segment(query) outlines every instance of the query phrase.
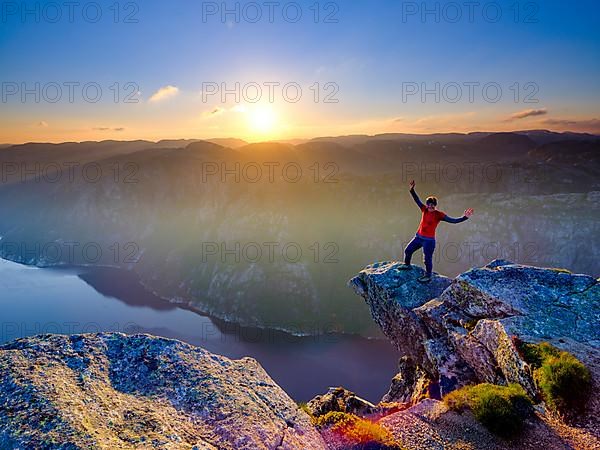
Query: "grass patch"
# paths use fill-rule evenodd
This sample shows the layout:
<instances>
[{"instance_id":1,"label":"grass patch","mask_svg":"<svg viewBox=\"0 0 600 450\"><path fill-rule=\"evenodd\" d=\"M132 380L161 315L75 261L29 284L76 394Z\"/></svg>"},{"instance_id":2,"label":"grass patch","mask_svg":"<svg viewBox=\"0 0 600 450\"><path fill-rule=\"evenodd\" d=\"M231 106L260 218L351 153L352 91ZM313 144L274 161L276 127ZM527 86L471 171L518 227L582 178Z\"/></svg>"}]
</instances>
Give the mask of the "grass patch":
<instances>
[{"instance_id":1,"label":"grass patch","mask_svg":"<svg viewBox=\"0 0 600 450\"><path fill-rule=\"evenodd\" d=\"M314 419L311 411L308 407L307 403L305 402L299 402L298 405L299 409L303 410L304 412L308 414L311 419Z\"/></svg>"},{"instance_id":2,"label":"grass patch","mask_svg":"<svg viewBox=\"0 0 600 450\"><path fill-rule=\"evenodd\" d=\"M347 421L356 416L347 413L335 411L331 411L323 415L315 418L315 425L319 428L325 428L329 426L335 425L339 423L344 423L344 421Z\"/></svg>"},{"instance_id":3,"label":"grass patch","mask_svg":"<svg viewBox=\"0 0 600 450\"><path fill-rule=\"evenodd\" d=\"M400 446L394 439L390 432L377 423L364 419L352 414L341 412L328 412L328 413L315 419L315 425L319 428L330 428L334 432L341 435L353 444L353 448L362 449L401 450Z\"/></svg>"},{"instance_id":4,"label":"grass patch","mask_svg":"<svg viewBox=\"0 0 600 450\"><path fill-rule=\"evenodd\" d=\"M530 344L518 341L518 348L525 361L533 367L533 373L536 384L548 406L560 413L569 416L583 412L591 391L591 373L583 363L570 353L558 349L547 342L543 342L539 344Z\"/></svg>"},{"instance_id":5,"label":"grass patch","mask_svg":"<svg viewBox=\"0 0 600 450\"><path fill-rule=\"evenodd\" d=\"M520 341L516 341L516 344L519 351L524 360L535 369L540 368L544 362L546 360L551 357L558 357L561 351L559 350L547 342L543 342L539 344L531 344Z\"/></svg>"},{"instance_id":6,"label":"grass patch","mask_svg":"<svg viewBox=\"0 0 600 450\"><path fill-rule=\"evenodd\" d=\"M484 383L472 386L467 386L449 393L443 399L448 408L456 411L471 410L476 419L492 432L497 435L509 439L515 437L521 432L524 418L531 412L531 401L522 387L516 383L508 386L502 386Z\"/></svg>"},{"instance_id":7,"label":"grass patch","mask_svg":"<svg viewBox=\"0 0 600 450\"><path fill-rule=\"evenodd\" d=\"M550 270L561 273L572 274L572 272L570 270L562 268L549 268Z\"/></svg>"},{"instance_id":8,"label":"grass patch","mask_svg":"<svg viewBox=\"0 0 600 450\"><path fill-rule=\"evenodd\" d=\"M565 414L578 413L582 412L589 397L591 390L591 374L584 364L579 361L572 355L566 352L561 352L559 356L546 359L540 368L535 370L534 374L534 378L544 397L549 406L558 411Z\"/></svg>"}]
</instances>

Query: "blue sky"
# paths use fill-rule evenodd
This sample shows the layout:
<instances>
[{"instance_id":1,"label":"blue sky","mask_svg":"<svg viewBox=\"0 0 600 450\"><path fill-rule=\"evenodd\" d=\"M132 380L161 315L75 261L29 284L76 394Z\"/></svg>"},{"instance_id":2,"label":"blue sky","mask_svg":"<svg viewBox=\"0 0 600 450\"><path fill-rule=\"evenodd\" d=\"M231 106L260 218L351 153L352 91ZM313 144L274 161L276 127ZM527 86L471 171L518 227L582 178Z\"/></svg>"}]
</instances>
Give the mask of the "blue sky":
<instances>
[{"instance_id":1,"label":"blue sky","mask_svg":"<svg viewBox=\"0 0 600 450\"><path fill-rule=\"evenodd\" d=\"M410 2L390 1L296 2L303 15L296 23L284 19L284 4L291 16L297 9L285 1L274 7L273 23L268 20L269 8L265 2L240 2L239 23L231 13L222 20L222 2L168 1L145 0L139 3L117 2L120 15L115 24L114 2L100 2L102 16L96 24L91 20L95 10L87 1L74 8L74 23L69 22L67 6L61 8L62 19L50 24L57 10L48 2L4 2L0 36L3 94L7 83L47 86L54 82L98 83L104 91L98 103L84 102L76 89L76 102L35 102L32 95L22 101L20 94L9 95L0 102L0 142L75 140L111 138L143 138L237 136L249 139L307 137L325 134L491 130L537 128L600 132L600 6L593 1L483 2L473 8L473 20L469 21L469 8L462 2ZM225 83L232 89L236 83L293 82L302 86L302 99L295 104L285 100L277 88L274 103L267 102L264 92L258 105L235 101L231 95L224 103L217 94L205 101L200 96L205 82ZM432 93L424 100L418 95L401 98L406 83L451 89L454 82L463 88L463 100L453 103L443 98L435 103ZM475 88L475 102L467 102L465 82L495 83L503 89L499 102L486 101L479 86ZM133 82L139 87L138 104L115 103L110 88L117 81L122 95L125 82ZM335 82L337 103L314 102L311 85ZM39 23L33 13L21 18L23 4L32 9L40 4ZM423 3L432 11L439 4L439 22L433 13L421 17ZM257 4L263 16L255 23L249 23ZM535 91L536 103L524 103L522 96ZM220 10L203 20L203 9L214 7ZM515 83L519 83L520 101L513 100ZM171 95L151 97L165 87ZM123 23L130 12L137 23ZM323 23L329 12L337 23ZM83 17L83 5L88 5L89 19ZM314 19L315 7L320 11L318 23ZM499 10L502 15L496 22L492 18ZM452 23L458 10L463 17ZM224 2L232 10L237 2ZM520 16L514 16L518 4Z\"/></svg>"}]
</instances>

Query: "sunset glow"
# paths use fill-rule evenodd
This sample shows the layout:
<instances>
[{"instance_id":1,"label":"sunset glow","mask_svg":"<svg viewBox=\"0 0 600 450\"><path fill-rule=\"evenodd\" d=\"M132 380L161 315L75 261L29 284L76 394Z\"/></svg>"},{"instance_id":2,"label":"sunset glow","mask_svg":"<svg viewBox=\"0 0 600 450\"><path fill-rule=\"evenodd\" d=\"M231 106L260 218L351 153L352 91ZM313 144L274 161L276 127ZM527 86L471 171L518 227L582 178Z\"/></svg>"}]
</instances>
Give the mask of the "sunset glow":
<instances>
[{"instance_id":1,"label":"sunset glow","mask_svg":"<svg viewBox=\"0 0 600 450\"><path fill-rule=\"evenodd\" d=\"M238 137L252 141L274 139L307 139L324 135L493 131L538 129L600 133L600 87L597 83L599 26L594 2L546 2L534 11L504 1L498 23L476 8L472 21L463 9L460 22L448 21L443 8L439 16L406 9L405 2L345 2L336 8L313 2L300 2L304 13L297 23L275 10L272 21L266 9L258 21L244 20L249 8L223 21L219 11L206 13L203 3L220 9L219 2L183 2L177 7L150 0L135 10L122 4L119 16L107 2L100 21L94 22L78 13L71 23L66 10L57 24L33 13L22 20L18 10L3 22L0 59L4 60L0 112L0 143L19 143L31 141L66 141ZM110 44L96 38L110 35Z\"/></svg>"},{"instance_id":2,"label":"sunset glow","mask_svg":"<svg viewBox=\"0 0 600 450\"><path fill-rule=\"evenodd\" d=\"M259 137L267 138L271 136L276 132L277 120L277 116L274 110L269 106L259 106L247 112L249 123L250 132Z\"/></svg>"}]
</instances>

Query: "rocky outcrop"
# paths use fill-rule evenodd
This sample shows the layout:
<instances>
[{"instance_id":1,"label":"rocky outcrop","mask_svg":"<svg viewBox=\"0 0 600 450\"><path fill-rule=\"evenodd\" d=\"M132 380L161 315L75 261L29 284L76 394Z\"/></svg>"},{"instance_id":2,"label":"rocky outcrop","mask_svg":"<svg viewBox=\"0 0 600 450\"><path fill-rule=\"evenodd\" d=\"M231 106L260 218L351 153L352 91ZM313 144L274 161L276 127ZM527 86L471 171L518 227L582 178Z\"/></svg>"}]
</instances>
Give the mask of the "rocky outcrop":
<instances>
[{"instance_id":1,"label":"rocky outcrop","mask_svg":"<svg viewBox=\"0 0 600 450\"><path fill-rule=\"evenodd\" d=\"M534 416L525 419L523 433L510 440L502 439L491 433L468 412L461 413L450 411L444 403L431 399L425 399L414 406L383 417L377 423L391 432L394 438L404 449L417 450L461 450L465 449L480 450L522 450L545 449L552 450L595 449L600 448L600 440L594 430L570 427L552 417L537 411Z\"/></svg>"},{"instance_id":2,"label":"rocky outcrop","mask_svg":"<svg viewBox=\"0 0 600 450\"><path fill-rule=\"evenodd\" d=\"M573 353L590 367L596 380L600 349L600 282L591 276L574 274L560 269L546 269L515 264L497 259L485 267L472 269L451 280L437 276L431 284L423 286L415 282L421 270L397 271L397 263L381 263L368 266L349 282L350 286L365 299L370 308L374 319L403 355L397 375L384 401L411 401L415 403L426 395L436 399L461 386L472 383L486 382L498 384L519 383L534 397L536 392L529 367L520 355L514 342L514 337L530 342L548 341L558 347Z\"/></svg>"},{"instance_id":3,"label":"rocky outcrop","mask_svg":"<svg viewBox=\"0 0 600 450\"><path fill-rule=\"evenodd\" d=\"M451 283L451 279L435 274L431 282L427 284L418 283L417 279L425 273L420 267L412 266L412 271L398 271L399 262L381 262L368 266L349 282L356 292L364 298L371 311L374 320L381 328L384 333L399 349L403 353L422 366L428 366L428 360L423 347L419 345L407 345L407 343L422 341L427 338L427 330L424 325L417 317L413 309L440 295Z\"/></svg>"},{"instance_id":4,"label":"rocky outcrop","mask_svg":"<svg viewBox=\"0 0 600 450\"><path fill-rule=\"evenodd\" d=\"M96 334L67 336L48 335L18 340L0 347L0 448L20 448L71 449L86 448L135 449L139 448L200 449L325 449L326 445L308 417L268 375L256 361L250 358L231 360L181 342L145 335Z\"/></svg>"},{"instance_id":5,"label":"rocky outcrop","mask_svg":"<svg viewBox=\"0 0 600 450\"><path fill-rule=\"evenodd\" d=\"M439 393L436 385L431 383L428 374L420 367L414 364L410 358L403 356L398 363L398 373L392 378L391 385L387 393L383 397L381 401L385 403L398 402L402 403L415 404L423 399L435 397L439 397Z\"/></svg>"},{"instance_id":6,"label":"rocky outcrop","mask_svg":"<svg viewBox=\"0 0 600 450\"><path fill-rule=\"evenodd\" d=\"M307 403L307 408L311 415L317 417L332 412L342 412L360 415L367 415L376 412L377 408L374 404L341 387L331 387L326 394L316 396Z\"/></svg>"}]
</instances>

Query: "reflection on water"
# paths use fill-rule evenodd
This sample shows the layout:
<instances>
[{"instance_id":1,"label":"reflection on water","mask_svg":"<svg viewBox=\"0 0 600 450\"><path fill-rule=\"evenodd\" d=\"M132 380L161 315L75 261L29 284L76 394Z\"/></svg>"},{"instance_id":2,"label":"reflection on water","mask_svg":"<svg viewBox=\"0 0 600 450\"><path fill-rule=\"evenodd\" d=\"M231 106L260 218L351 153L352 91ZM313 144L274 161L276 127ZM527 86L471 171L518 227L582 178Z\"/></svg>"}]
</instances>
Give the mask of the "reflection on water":
<instances>
[{"instance_id":1,"label":"reflection on water","mask_svg":"<svg viewBox=\"0 0 600 450\"><path fill-rule=\"evenodd\" d=\"M112 269L71 268L67 269L42 269L23 266L0 259L0 305L2 312L0 342L5 342L21 337L45 333L62 333L66 334L111 331L130 333L147 333L181 340L231 358L250 356L257 359L277 383L293 398L299 401L305 401L333 386L341 385L372 401L378 401L387 389L396 367L397 354L388 342L351 336L335 335L299 338L271 330L245 329L215 323L209 318L166 302L143 289L132 274Z\"/></svg>"}]
</instances>

